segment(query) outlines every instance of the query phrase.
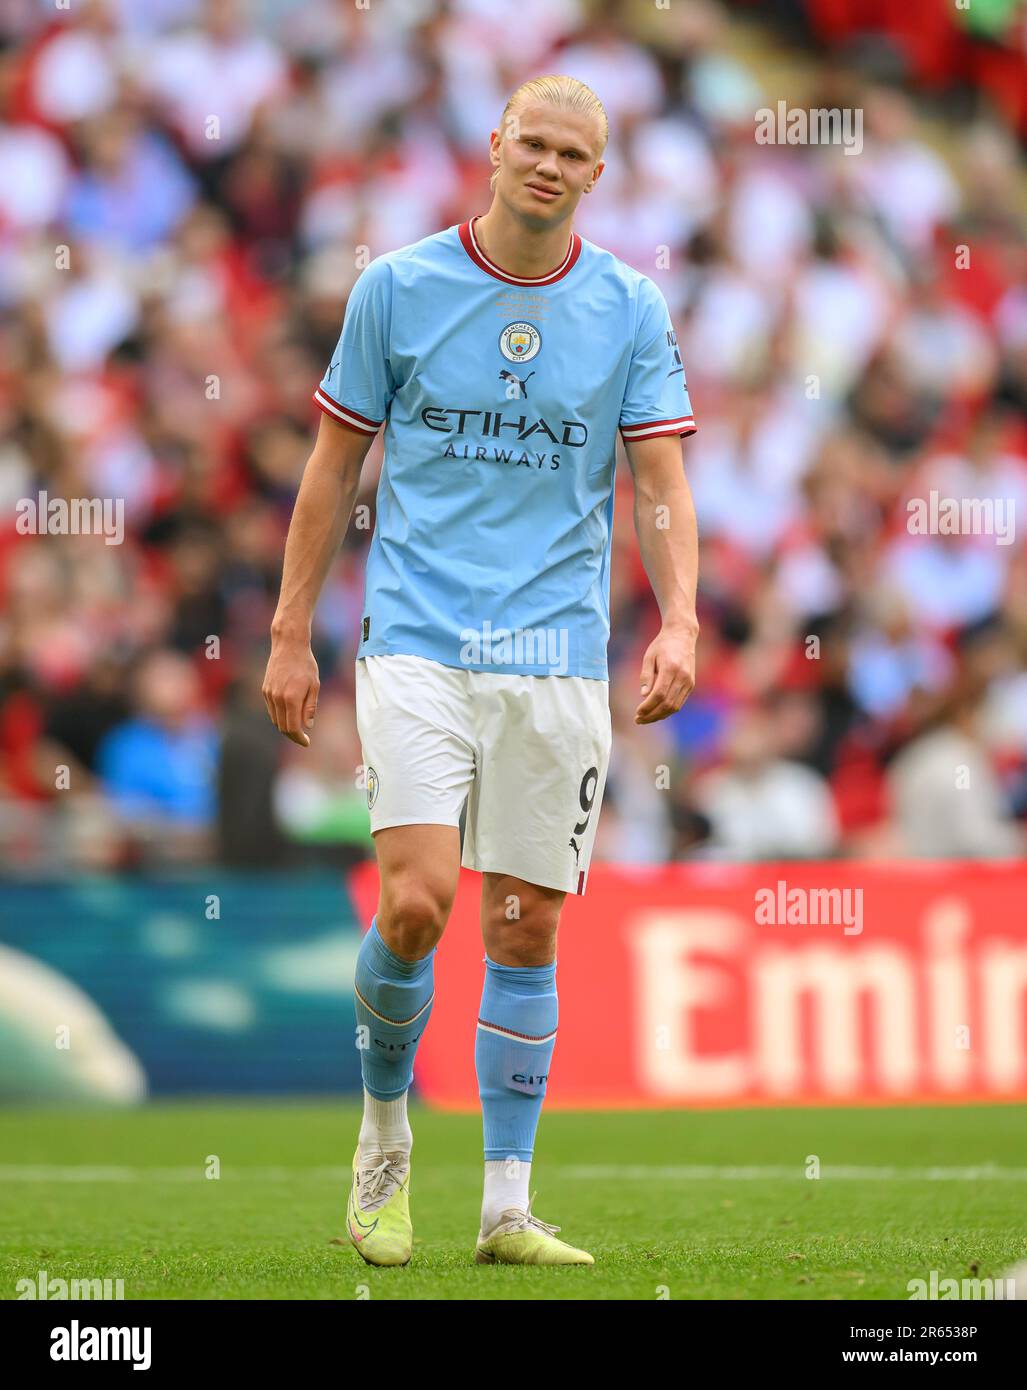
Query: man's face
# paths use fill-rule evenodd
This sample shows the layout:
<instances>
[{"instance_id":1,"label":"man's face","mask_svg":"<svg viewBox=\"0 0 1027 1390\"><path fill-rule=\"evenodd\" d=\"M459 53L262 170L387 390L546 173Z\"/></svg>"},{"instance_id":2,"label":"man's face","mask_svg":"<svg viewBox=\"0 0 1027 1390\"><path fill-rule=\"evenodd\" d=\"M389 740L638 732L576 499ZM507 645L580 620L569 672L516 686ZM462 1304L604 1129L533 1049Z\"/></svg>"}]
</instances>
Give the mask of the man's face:
<instances>
[{"instance_id":1,"label":"man's face","mask_svg":"<svg viewBox=\"0 0 1027 1390\"><path fill-rule=\"evenodd\" d=\"M604 166L596 160L602 136L598 117L567 111L547 103L521 105L509 114L503 128L492 132L491 163L500 169L495 191L510 208L540 226L558 223L571 217L586 187L594 184Z\"/></svg>"}]
</instances>

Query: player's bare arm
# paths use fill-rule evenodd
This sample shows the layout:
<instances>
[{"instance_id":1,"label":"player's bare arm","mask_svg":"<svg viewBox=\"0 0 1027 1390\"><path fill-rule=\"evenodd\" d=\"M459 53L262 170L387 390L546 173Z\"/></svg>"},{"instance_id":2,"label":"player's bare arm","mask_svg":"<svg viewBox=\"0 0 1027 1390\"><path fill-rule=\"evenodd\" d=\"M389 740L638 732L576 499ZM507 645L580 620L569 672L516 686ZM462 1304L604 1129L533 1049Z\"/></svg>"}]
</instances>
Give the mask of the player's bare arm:
<instances>
[{"instance_id":1,"label":"player's bare arm","mask_svg":"<svg viewBox=\"0 0 1027 1390\"><path fill-rule=\"evenodd\" d=\"M695 507L683 467L680 437L665 436L624 443L634 480L634 522L643 562L661 613L661 630L644 654L641 672L641 700L635 715L636 724L659 722L680 709L695 685L695 650L699 629L696 613L698 541Z\"/></svg>"},{"instance_id":2,"label":"player's bare arm","mask_svg":"<svg viewBox=\"0 0 1027 1390\"><path fill-rule=\"evenodd\" d=\"M372 438L322 416L314 449L305 468L287 537L280 596L272 627L272 649L262 689L268 713L276 728L299 746L309 746L319 688L319 673L311 648L311 625L314 608L331 564L350 521L358 489L361 467Z\"/></svg>"}]
</instances>

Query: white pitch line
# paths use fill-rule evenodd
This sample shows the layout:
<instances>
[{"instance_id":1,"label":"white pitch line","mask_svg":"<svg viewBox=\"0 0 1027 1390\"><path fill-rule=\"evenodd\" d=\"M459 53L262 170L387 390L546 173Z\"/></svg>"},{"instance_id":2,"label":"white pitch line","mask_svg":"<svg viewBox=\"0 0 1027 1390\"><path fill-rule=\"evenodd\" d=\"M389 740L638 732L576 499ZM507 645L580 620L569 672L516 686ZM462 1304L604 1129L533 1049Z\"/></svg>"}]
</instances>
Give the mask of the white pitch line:
<instances>
[{"instance_id":1,"label":"white pitch line","mask_svg":"<svg viewBox=\"0 0 1027 1390\"><path fill-rule=\"evenodd\" d=\"M579 1180L676 1181L752 1181L808 1178L804 1164L771 1166L657 1165L599 1165L564 1167L559 1170L562 1176ZM901 1181L980 1181L988 1180L1027 1181L1027 1168L1008 1168L992 1164L970 1167L945 1167L913 1168L865 1166L821 1165L819 1180L868 1181L884 1180Z\"/></svg>"},{"instance_id":2,"label":"white pitch line","mask_svg":"<svg viewBox=\"0 0 1027 1390\"><path fill-rule=\"evenodd\" d=\"M802 1180L808 1175L803 1164L734 1166L700 1165L555 1165L548 1170L555 1176L576 1181L682 1182ZM0 1183L103 1183L182 1182L207 1180L205 1166L201 1165L166 1167L63 1165L0 1165ZM977 1166L904 1168L900 1167L822 1165L819 1181L945 1181L968 1182L995 1181L1027 1182L1027 1169L986 1164ZM288 1182L301 1179L348 1183L352 1169L345 1166L302 1167L224 1167L219 1180L239 1181ZM469 1165L447 1165L444 1169L435 1165L433 1172L477 1172Z\"/></svg>"},{"instance_id":3,"label":"white pitch line","mask_svg":"<svg viewBox=\"0 0 1027 1390\"><path fill-rule=\"evenodd\" d=\"M206 1179L205 1164L171 1167L149 1167L66 1165L0 1165L0 1186L5 1182L124 1183L154 1181L202 1181ZM290 1181L300 1178L338 1181L352 1178L352 1168L340 1166L323 1168L285 1167L224 1167L219 1179L272 1181Z\"/></svg>"}]
</instances>

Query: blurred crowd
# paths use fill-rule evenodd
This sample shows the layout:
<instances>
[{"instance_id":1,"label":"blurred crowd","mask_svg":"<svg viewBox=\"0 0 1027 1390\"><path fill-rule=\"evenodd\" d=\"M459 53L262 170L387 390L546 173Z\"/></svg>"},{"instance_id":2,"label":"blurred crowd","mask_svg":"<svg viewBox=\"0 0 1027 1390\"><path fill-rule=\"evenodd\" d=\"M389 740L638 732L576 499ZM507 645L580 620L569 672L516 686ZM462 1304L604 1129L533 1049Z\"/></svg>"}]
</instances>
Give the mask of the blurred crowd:
<instances>
[{"instance_id":1,"label":"blurred crowd","mask_svg":"<svg viewBox=\"0 0 1027 1390\"><path fill-rule=\"evenodd\" d=\"M353 673L369 527L351 526L319 606L313 638L323 684L314 746L301 752L271 729L259 694L291 505L318 421L310 396L328 364L363 254L376 256L488 209L488 139L510 91L529 75L564 71L589 83L605 103L612 132L599 197L582 201L577 230L655 279L672 307L699 432L683 445L702 535L698 685L682 713L658 726L635 726L641 655L659 623L632 529L630 476L618 468L610 644L614 751L595 855L617 861L835 856L991 857L1022 854L1027 803L1027 260L1022 153L1010 114L983 92L948 121L937 92L922 96L901 38L878 32L843 52L809 45L801 0L780 6L788 29L754 29L755 6L531 0L78 0L66 11L42 0L6 0L0 27L0 862L9 869L126 868L217 860L234 865L344 864L371 853L353 710ZM769 74L793 73L802 106L860 109L863 148L756 143L754 114L783 95ZM19 501L47 497L122 499L125 537L22 533ZM1015 520L1013 535L912 533L906 504L930 497L991 499ZM372 510L383 450L379 436L367 458L358 502Z\"/></svg>"}]
</instances>

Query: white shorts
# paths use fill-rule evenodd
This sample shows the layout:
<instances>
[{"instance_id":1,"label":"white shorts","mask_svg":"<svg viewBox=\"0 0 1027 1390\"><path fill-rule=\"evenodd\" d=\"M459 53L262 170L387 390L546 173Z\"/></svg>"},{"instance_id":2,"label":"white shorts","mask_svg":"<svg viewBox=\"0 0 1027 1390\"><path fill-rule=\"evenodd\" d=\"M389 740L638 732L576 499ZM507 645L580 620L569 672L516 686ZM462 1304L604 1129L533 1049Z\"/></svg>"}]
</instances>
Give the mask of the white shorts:
<instances>
[{"instance_id":1,"label":"white shorts","mask_svg":"<svg viewBox=\"0 0 1027 1390\"><path fill-rule=\"evenodd\" d=\"M356 661L356 718L362 746L372 832L409 823L459 825L465 799L467 806L462 863L475 871L514 875L530 883L580 894L584 892L608 767L612 735L607 682L572 676L543 676L471 671L411 655L376 655Z\"/></svg>"}]
</instances>

